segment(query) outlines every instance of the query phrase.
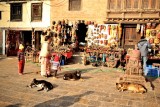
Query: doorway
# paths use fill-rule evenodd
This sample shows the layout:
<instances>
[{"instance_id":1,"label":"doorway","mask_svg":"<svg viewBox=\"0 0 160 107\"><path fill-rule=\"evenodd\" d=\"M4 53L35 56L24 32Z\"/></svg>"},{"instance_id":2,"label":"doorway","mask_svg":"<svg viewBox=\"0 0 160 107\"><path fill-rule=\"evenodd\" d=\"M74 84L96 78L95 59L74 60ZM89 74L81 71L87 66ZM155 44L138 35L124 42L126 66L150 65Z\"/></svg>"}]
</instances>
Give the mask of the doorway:
<instances>
[{"instance_id":1,"label":"doorway","mask_svg":"<svg viewBox=\"0 0 160 107\"><path fill-rule=\"evenodd\" d=\"M123 28L123 33L122 44L125 50L126 49L131 48L135 48L135 46L138 42L139 41L141 36L140 37L140 33L137 33L136 30L136 24L126 24L122 26Z\"/></svg>"},{"instance_id":2,"label":"doorway","mask_svg":"<svg viewBox=\"0 0 160 107\"><path fill-rule=\"evenodd\" d=\"M22 37L23 35L22 39L23 37L23 43L25 48L28 46L32 47L32 42L31 44L32 38L32 32L30 31L22 31Z\"/></svg>"}]
</instances>

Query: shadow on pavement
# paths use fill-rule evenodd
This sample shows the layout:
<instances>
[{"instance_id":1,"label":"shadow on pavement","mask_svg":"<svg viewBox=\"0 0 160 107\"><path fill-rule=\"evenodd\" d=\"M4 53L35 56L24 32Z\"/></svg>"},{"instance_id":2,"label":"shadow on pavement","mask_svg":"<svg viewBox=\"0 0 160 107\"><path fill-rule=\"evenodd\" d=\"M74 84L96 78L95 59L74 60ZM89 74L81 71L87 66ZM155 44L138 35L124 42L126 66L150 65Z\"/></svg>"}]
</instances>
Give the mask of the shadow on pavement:
<instances>
[{"instance_id":1,"label":"shadow on pavement","mask_svg":"<svg viewBox=\"0 0 160 107\"><path fill-rule=\"evenodd\" d=\"M73 69L61 72L59 72L58 71L57 76L61 78L62 76L63 78L64 74L76 71L77 70L82 71L82 77L83 79L87 79L91 77L87 77L85 76L84 78L83 73L90 72L93 70L98 69L96 68L80 69L78 67L77 69L75 68Z\"/></svg>"},{"instance_id":2,"label":"shadow on pavement","mask_svg":"<svg viewBox=\"0 0 160 107\"><path fill-rule=\"evenodd\" d=\"M149 82L152 89L153 91L155 88L155 87L153 83L153 81L154 81L159 77L151 77L145 76L146 83L147 82Z\"/></svg>"},{"instance_id":3,"label":"shadow on pavement","mask_svg":"<svg viewBox=\"0 0 160 107\"><path fill-rule=\"evenodd\" d=\"M13 105L9 105L5 107L21 107L23 105L21 104L15 104Z\"/></svg>"},{"instance_id":4,"label":"shadow on pavement","mask_svg":"<svg viewBox=\"0 0 160 107\"><path fill-rule=\"evenodd\" d=\"M79 95L68 96L64 96L57 98L47 101L44 102L36 105L33 107L57 107L61 106L64 107L68 107L72 105L76 102L80 101L81 97L86 96L93 93L93 91L88 91L84 93Z\"/></svg>"}]
</instances>

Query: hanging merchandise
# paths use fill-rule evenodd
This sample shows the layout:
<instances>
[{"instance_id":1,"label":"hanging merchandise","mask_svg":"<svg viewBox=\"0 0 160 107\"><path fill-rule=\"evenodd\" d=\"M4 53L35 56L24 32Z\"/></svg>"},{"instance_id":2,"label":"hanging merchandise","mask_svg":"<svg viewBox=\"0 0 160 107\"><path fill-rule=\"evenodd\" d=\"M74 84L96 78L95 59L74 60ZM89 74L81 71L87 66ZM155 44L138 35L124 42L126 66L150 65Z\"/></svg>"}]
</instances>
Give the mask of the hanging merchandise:
<instances>
[{"instance_id":1,"label":"hanging merchandise","mask_svg":"<svg viewBox=\"0 0 160 107\"><path fill-rule=\"evenodd\" d=\"M146 35L146 27L147 26L143 25L144 33L143 31L144 35Z\"/></svg>"},{"instance_id":2,"label":"hanging merchandise","mask_svg":"<svg viewBox=\"0 0 160 107\"><path fill-rule=\"evenodd\" d=\"M108 25L108 33L110 36L111 32L110 34L111 26L112 25Z\"/></svg>"},{"instance_id":3,"label":"hanging merchandise","mask_svg":"<svg viewBox=\"0 0 160 107\"><path fill-rule=\"evenodd\" d=\"M122 32L122 28L120 23L118 26L118 30L119 40L121 38Z\"/></svg>"},{"instance_id":4,"label":"hanging merchandise","mask_svg":"<svg viewBox=\"0 0 160 107\"><path fill-rule=\"evenodd\" d=\"M114 35L114 27L115 26L111 25L110 36L113 37Z\"/></svg>"},{"instance_id":5,"label":"hanging merchandise","mask_svg":"<svg viewBox=\"0 0 160 107\"><path fill-rule=\"evenodd\" d=\"M151 23L147 23L147 29L151 29Z\"/></svg>"},{"instance_id":6,"label":"hanging merchandise","mask_svg":"<svg viewBox=\"0 0 160 107\"><path fill-rule=\"evenodd\" d=\"M155 29L156 27L156 23L152 23L151 25L151 29Z\"/></svg>"},{"instance_id":7,"label":"hanging merchandise","mask_svg":"<svg viewBox=\"0 0 160 107\"><path fill-rule=\"evenodd\" d=\"M140 24L137 24L136 31L137 32L141 31L140 30L140 26L141 28Z\"/></svg>"},{"instance_id":8,"label":"hanging merchandise","mask_svg":"<svg viewBox=\"0 0 160 107\"><path fill-rule=\"evenodd\" d=\"M115 38L116 38L117 34L116 36L117 32L116 27L115 25L112 25L112 37Z\"/></svg>"},{"instance_id":9,"label":"hanging merchandise","mask_svg":"<svg viewBox=\"0 0 160 107\"><path fill-rule=\"evenodd\" d=\"M155 44L159 44L160 42L160 40L156 37L155 36L154 42Z\"/></svg>"},{"instance_id":10,"label":"hanging merchandise","mask_svg":"<svg viewBox=\"0 0 160 107\"><path fill-rule=\"evenodd\" d=\"M160 39L160 30L157 30L157 38Z\"/></svg>"},{"instance_id":11,"label":"hanging merchandise","mask_svg":"<svg viewBox=\"0 0 160 107\"><path fill-rule=\"evenodd\" d=\"M143 36L143 30L144 32L143 26L142 24L141 27L141 36Z\"/></svg>"},{"instance_id":12,"label":"hanging merchandise","mask_svg":"<svg viewBox=\"0 0 160 107\"><path fill-rule=\"evenodd\" d=\"M152 30L151 32L151 36L154 36L155 38L156 34L156 30Z\"/></svg>"},{"instance_id":13,"label":"hanging merchandise","mask_svg":"<svg viewBox=\"0 0 160 107\"><path fill-rule=\"evenodd\" d=\"M146 32L146 37L147 39L150 35L151 30L149 29L147 29Z\"/></svg>"},{"instance_id":14,"label":"hanging merchandise","mask_svg":"<svg viewBox=\"0 0 160 107\"><path fill-rule=\"evenodd\" d=\"M86 40L88 41L88 46L90 46L94 44L96 45L105 46L111 46L116 44L118 43L115 43L119 40L116 41L116 40L118 37L118 29L119 31L117 24L97 24L99 25L94 26L96 25L89 25L88 28L88 35ZM115 42L113 42L114 40Z\"/></svg>"}]
</instances>

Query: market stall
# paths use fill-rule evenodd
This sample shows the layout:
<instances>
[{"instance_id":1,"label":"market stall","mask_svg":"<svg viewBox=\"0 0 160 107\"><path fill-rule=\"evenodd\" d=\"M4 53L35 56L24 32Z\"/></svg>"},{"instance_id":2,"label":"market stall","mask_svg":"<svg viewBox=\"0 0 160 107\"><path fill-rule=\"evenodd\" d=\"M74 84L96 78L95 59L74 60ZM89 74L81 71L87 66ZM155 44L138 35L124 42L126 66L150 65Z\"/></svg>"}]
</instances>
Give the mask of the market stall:
<instances>
[{"instance_id":1,"label":"market stall","mask_svg":"<svg viewBox=\"0 0 160 107\"><path fill-rule=\"evenodd\" d=\"M88 35L86 39L87 41L87 46L85 50L84 61L84 65L87 65L89 63L95 64L96 63L98 65L103 65L109 67L117 67L118 63L121 63L124 49L118 48L120 37L121 39L122 29L120 24L90 24L92 25L88 25L88 31L87 33Z\"/></svg>"},{"instance_id":2,"label":"market stall","mask_svg":"<svg viewBox=\"0 0 160 107\"><path fill-rule=\"evenodd\" d=\"M117 24L97 24L93 25L88 25L88 35L86 39L88 44L88 46L95 45L103 46L108 47L116 47L118 46L118 42L121 36L122 29L121 28L120 23L119 25Z\"/></svg>"},{"instance_id":3,"label":"market stall","mask_svg":"<svg viewBox=\"0 0 160 107\"><path fill-rule=\"evenodd\" d=\"M90 62L93 66L97 65L95 66L100 66L102 65L108 67L113 67L111 68L122 66L123 61L124 63L124 58L125 54L124 49L118 48L113 49L104 47L105 46L93 46L95 45L91 46L87 48L86 49L84 55L84 65L90 64Z\"/></svg>"}]
</instances>

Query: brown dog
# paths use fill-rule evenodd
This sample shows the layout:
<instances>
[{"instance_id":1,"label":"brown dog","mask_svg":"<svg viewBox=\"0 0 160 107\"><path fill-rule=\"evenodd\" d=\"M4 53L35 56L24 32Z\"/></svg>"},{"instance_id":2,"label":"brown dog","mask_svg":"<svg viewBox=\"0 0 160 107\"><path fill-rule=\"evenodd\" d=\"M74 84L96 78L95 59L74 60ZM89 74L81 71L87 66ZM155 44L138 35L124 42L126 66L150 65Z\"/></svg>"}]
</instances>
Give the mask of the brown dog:
<instances>
[{"instance_id":1,"label":"brown dog","mask_svg":"<svg viewBox=\"0 0 160 107\"><path fill-rule=\"evenodd\" d=\"M122 92L127 90L135 93L146 93L147 91L147 90L143 85L135 83L123 82L119 83L116 83L116 88L121 92L122 90Z\"/></svg>"}]
</instances>

